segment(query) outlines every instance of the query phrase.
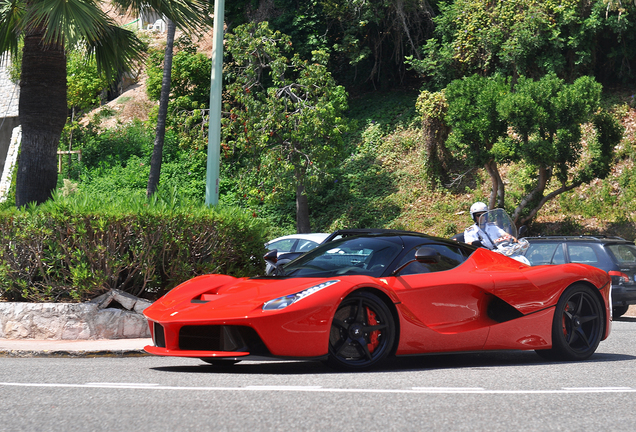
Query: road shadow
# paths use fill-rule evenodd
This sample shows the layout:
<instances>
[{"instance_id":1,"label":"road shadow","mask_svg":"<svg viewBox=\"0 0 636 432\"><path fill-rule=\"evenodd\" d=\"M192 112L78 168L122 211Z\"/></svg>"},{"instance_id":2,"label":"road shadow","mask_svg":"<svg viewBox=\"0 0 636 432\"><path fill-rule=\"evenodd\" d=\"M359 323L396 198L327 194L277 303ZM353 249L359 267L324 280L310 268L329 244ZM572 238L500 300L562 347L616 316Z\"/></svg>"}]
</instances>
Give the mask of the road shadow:
<instances>
[{"instance_id":1,"label":"road shadow","mask_svg":"<svg viewBox=\"0 0 636 432\"><path fill-rule=\"evenodd\" d=\"M514 367L528 365L571 364L575 362L562 362L545 360L532 351L493 352L428 355L393 358L388 359L378 367L370 370L353 372L336 370L318 361L284 361L258 362L246 361L231 365L211 365L203 362L199 365L176 365L153 367L152 370L175 373L215 373L245 375L309 375L332 374L403 372L433 370L466 368L471 369L485 369ZM620 354L596 352L591 358L579 363L604 363L636 360L636 356Z\"/></svg>"}]
</instances>

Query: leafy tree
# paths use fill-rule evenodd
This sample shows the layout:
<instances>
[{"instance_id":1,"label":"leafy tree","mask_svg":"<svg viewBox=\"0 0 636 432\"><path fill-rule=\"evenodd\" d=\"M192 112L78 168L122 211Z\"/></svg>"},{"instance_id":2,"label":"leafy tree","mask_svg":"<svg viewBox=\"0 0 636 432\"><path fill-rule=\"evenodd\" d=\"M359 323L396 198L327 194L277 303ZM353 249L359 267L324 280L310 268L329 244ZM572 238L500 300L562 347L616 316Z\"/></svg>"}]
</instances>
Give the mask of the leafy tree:
<instances>
[{"instance_id":1,"label":"leafy tree","mask_svg":"<svg viewBox=\"0 0 636 432\"><path fill-rule=\"evenodd\" d=\"M498 104L509 91L510 86L503 77L487 78L475 75L451 82L445 90L448 107L446 120L452 129L448 142L448 147L456 153L464 157L468 165L484 167L490 176L492 186L489 204L490 208L503 207L505 195L505 187L499 171L494 151L495 144L506 134L507 124L500 116L498 110Z\"/></svg>"},{"instance_id":2,"label":"leafy tree","mask_svg":"<svg viewBox=\"0 0 636 432\"><path fill-rule=\"evenodd\" d=\"M522 77L510 92L510 82L500 77L485 78L475 75L451 82L445 91L448 103L446 120L453 129L447 144L462 155L470 165L484 167L490 175L492 186L489 208L504 207L505 187L500 175L498 165L503 162L521 162L531 174L526 187L525 194L516 205L513 215L514 221L524 224L530 221L548 200L595 179L607 177L613 160L613 149L622 137L621 125L609 114L598 109L602 86L591 77L583 76L570 85L554 75L548 75L538 80ZM584 135L581 126L589 122L590 133ZM552 179L559 185L553 190L549 189Z\"/></svg>"},{"instance_id":3,"label":"leafy tree","mask_svg":"<svg viewBox=\"0 0 636 432\"><path fill-rule=\"evenodd\" d=\"M329 47L333 50L335 59L332 71L342 80L352 85L359 85L363 83L371 83L374 88L398 84L402 82L407 72L404 62L404 57L410 55L419 60L420 55L419 48L431 34L433 28L431 19L435 13L427 0L393 0L371 1L347 0L342 1L322 0L321 4L329 23Z\"/></svg>"},{"instance_id":4,"label":"leafy tree","mask_svg":"<svg viewBox=\"0 0 636 432\"><path fill-rule=\"evenodd\" d=\"M187 35L182 35L174 41L174 53L172 62L171 81L171 100L177 102L174 109L187 108L193 103L209 105L211 62L209 57L197 51L197 47ZM148 96L154 100L159 100L163 75L164 50L150 49L148 57L148 66L146 70L148 75L146 82Z\"/></svg>"},{"instance_id":5,"label":"leafy tree","mask_svg":"<svg viewBox=\"0 0 636 432\"><path fill-rule=\"evenodd\" d=\"M226 4L229 29L246 22L268 22L271 28L291 37L295 51L303 58L310 58L312 51L320 50L330 53L329 69L337 81L351 87L365 88L387 88L401 84L410 73L405 69L404 55L420 56L419 48L431 34L433 28L431 18L435 13L428 0L377 0L371 1L349 0L339 1L327 0L238 0Z\"/></svg>"},{"instance_id":6,"label":"leafy tree","mask_svg":"<svg viewBox=\"0 0 636 432\"><path fill-rule=\"evenodd\" d=\"M74 109L77 114L97 106L101 101L101 95L104 90L108 88L109 83L104 74L98 73L97 66L94 58L87 58L85 50L76 50L67 53L67 104L69 109Z\"/></svg>"},{"instance_id":7,"label":"leafy tree","mask_svg":"<svg viewBox=\"0 0 636 432\"><path fill-rule=\"evenodd\" d=\"M310 58L313 50L328 50L329 31L328 26L329 19L325 14L322 0L237 0L230 2L226 2L226 25L231 32L235 27L249 22L256 23L267 21L271 28L289 36L294 43L294 51L304 58Z\"/></svg>"},{"instance_id":8,"label":"leafy tree","mask_svg":"<svg viewBox=\"0 0 636 432\"><path fill-rule=\"evenodd\" d=\"M440 12L433 20L435 24L434 38L429 39L422 48L422 59L410 56L406 62L428 80L433 87L442 88L452 80L476 73L486 76L499 73L516 78L521 75L537 79L551 72L569 81L584 75L596 74L606 79L633 79L635 75L631 71L636 60L636 5L623 2L622 12L607 6L607 0L593 0L589 2L581 2L577 0L561 0L542 2L531 0L490 1L486 0L458 0L439 4Z\"/></svg>"},{"instance_id":9,"label":"leafy tree","mask_svg":"<svg viewBox=\"0 0 636 432\"><path fill-rule=\"evenodd\" d=\"M175 42L175 52L173 57L171 79L171 96L168 107L169 115L166 120L166 127L179 134L182 148L203 149L207 144L207 129L210 89L211 60L204 54L197 52L197 48L187 36L182 35ZM163 53L158 50L151 50L149 54L147 89L147 93L151 99L158 100L160 95L163 72Z\"/></svg>"},{"instance_id":10,"label":"leafy tree","mask_svg":"<svg viewBox=\"0 0 636 432\"><path fill-rule=\"evenodd\" d=\"M423 136L426 153L426 164L428 177L434 181L430 182L434 185L437 180L444 180L449 169L449 165L452 157L446 146L446 142L451 129L447 123L446 117L448 110L448 104L445 96L444 91L436 92L430 92L425 90L420 93L416 103L416 108L422 119L422 124Z\"/></svg>"},{"instance_id":11,"label":"leafy tree","mask_svg":"<svg viewBox=\"0 0 636 432\"><path fill-rule=\"evenodd\" d=\"M229 81L224 99L224 111L230 115L223 119L223 151L227 156L226 163L251 168L251 174L240 179L250 195L271 199L287 192L295 192L297 232L310 232L308 196L313 183L335 164L343 145L342 135L346 127L342 114L347 106L347 95L343 87L337 85L325 65L328 59L324 52L314 51L312 62L302 60L296 53L289 56L292 42L288 36L272 31L266 23L238 26L233 33L227 35L226 44L227 59L225 75Z\"/></svg>"},{"instance_id":12,"label":"leafy tree","mask_svg":"<svg viewBox=\"0 0 636 432\"><path fill-rule=\"evenodd\" d=\"M87 46L88 57L95 57L98 70L110 78L130 67L133 62L141 58L144 45L133 33L117 26L100 8L101 4L92 0L71 0L62 2L55 0L5 0L0 7L0 51L17 57L22 42L22 64L19 108L22 131L22 144L16 183L16 203L19 208L31 202L42 203L49 198L57 183L56 149L67 117L67 63L66 52L80 46ZM122 11L139 10L143 7L149 7L164 14L168 18L188 28L197 27L206 16L209 4L202 0L112 0L112 4Z\"/></svg>"},{"instance_id":13,"label":"leafy tree","mask_svg":"<svg viewBox=\"0 0 636 432\"><path fill-rule=\"evenodd\" d=\"M498 148L494 150L500 160L521 160L534 169L534 179L528 186L526 196L518 203L512 218L522 224L531 220L548 200L597 178L604 178L609 174L613 159L613 150L622 137L622 128L615 118L598 108L602 86L591 77L583 76L570 85L552 74L536 81L521 77L513 92L503 98L498 107L500 114L515 133ZM592 132L583 140L582 124L591 122ZM553 178L559 186L548 192L549 183Z\"/></svg>"}]
</instances>

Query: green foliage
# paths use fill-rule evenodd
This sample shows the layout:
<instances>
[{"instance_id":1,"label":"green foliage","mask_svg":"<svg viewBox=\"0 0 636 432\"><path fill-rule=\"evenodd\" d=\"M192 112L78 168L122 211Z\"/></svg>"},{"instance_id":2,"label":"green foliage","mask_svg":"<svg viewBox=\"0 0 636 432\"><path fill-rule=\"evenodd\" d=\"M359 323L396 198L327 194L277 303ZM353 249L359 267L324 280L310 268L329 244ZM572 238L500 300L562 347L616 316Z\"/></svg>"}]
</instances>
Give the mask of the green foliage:
<instances>
[{"instance_id":1,"label":"green foliage","mask_svg":"<svg viewBox=\"0 0 636 432\"><path fill-rule=\"evenodd\" d=\"M416 104L417 113L422 116L423 121L427 121L429 119L441 122L445 122L448 109L448 104L444 92L431 92L424 90L419 94Z\"/></svg>"},{"instance_id":2,"label":"green foliage","mask_svg":"<svg viewBox=\"0 0 636 432\"><path fill-rule=\"evenodd\" d=\"M185 106L187 108L194 103L207 107L209 103L210 89L211 60L203 54L196 51L196 47L187 36L182 35L175 42L171 76L171 96L177 107ZM147 93L152 100L159 100L163 74L164 51L157 49L152 49L149 54L147 71L148 77L146 82ZM187 99L190 103L179 102L180 99Z\"/></svg>"},{"instance_id":3,"label":"green foliage","mask_svg":"<svg viewBox=\"0 0 636 432\"><path fill-rule=\"evenodd\" d=\"M570 85L554 75L548 75L538 80L521 77L510 92L510 82L496 76L489 78L474 76L453 81L445 90L448 106L447 121L453 129L447 145L462 155L471 166L484 166L493 180L491 200L495 193L499 198L498 206L504 205L504 184L500 179L497 163L522 162L535 173L523 181L524 196L519 196L512 218L523 223L530 220L547 201L580 185L608 175L613 159L613 149L621 139L622 130L615 118L599 109L602 86L591 77L583 76ZM584 137L582 125L589 121L593 132ZM547 188L553 176L558 183L558 187L552 191Z\"/></svg>"},{"instance_id":4,"label":"green foliage","mask_svg":"<svg viewBox=\"0 0 636 432\"><path fill-rule=\"evenodd\" d=\"M319 0L307 0L303 1L293 0L275 0L276 12L272 16L267 18L271 28L289 36L293 42L294 50L302 58L310 58L313 51L319 50L328 51L328 36L329 32L328 27L329 19L326 15L323 6L323 2Z\"/></svg>"},{"instance_id":5,"label":"green foliage","mask_svg":"<svg viewBox=\"0 0 636 432\"><path fill-rule=\"evenodd\" d=\"M448 111L445 119L452 128L452 132L448 142L449 148L466 158L470 165L481 167L494 158L493 147L506 132L507 126L497 111L498 104L509 91L509 84L500 76L490 79L475 75L451 82L444 92L448 105Z\"/></svg>"},{"instance_id":6,"label":"green foliage","mask_svg":"<svg viewBox=\"0 0 636 432\"><path fill-rule=\"evenodd\" d=\"M600 105L601 86L590 77L581 77L571 85L567 85L553 74L536 81L522 77L515 87L515 91L500 101L499 108L502 116L518 135L518 140L513 142L516 156L535 166L551 167L560 183L566 183L581 154L582 144L581 139L582 135L581 124L587 122ZM607 165L611 160L611 149L606 145L601 148L606 152L589 167L597 167L601 171L593 172L579 180L586 182L597 176L607 172ZM605 167L596 166L601 160L605 162Z\"/></svg>"},{"instance_id":7,"label":"green foliage","mask_svg":"<svg viewBox=\"0 0 636 432\"><path fill-rule=\"evenodd\" d=\"M92 169L100 167L125 166L132 155L145 160L150 158L154 141L154 133L151 127L136 121L127 126L115 129L109 129L102 132L88 128L81 134L75 134L73 147L82 150L82 163L85 168ZM163 154L170 156L172 147L169 138Z\"/></svg>"},{"instance_id":8,"label":"green foliage","mask_svg":"<svg viewBox=\"0 0 636 432\"><path fill-rule=\"evenodd\" d=\"M82 150L82 162L74 165L75 169L70 174L72 179L79 181L79 190L92 196L108 199L113 196L123 199L129 195L140 196L145 194L150 166L150 160L154 143L153 125L135 121L126 126L101 132L89 127L77 129L74 133L74 148ZM205 196L206 152L199 150L180 147L178 135L170 129L166 134L164 144L161 185L168 188L175 186L183 197L203 200ZM66 136L61 145L67 145Z\"/></svg>"},{"instance_id":9,"label":"green foliage","mask_svg":"<svg viewBox=\"0 0 636 432\"><path fill-rule=\"evenodd\" d=\"M493 2L486 0L460 0L439 4L440 12L433 20L435 24L435 37L428 40L422 48L422 58L408 57L406 62L423 76L436 88L442 88L450 81L475 73L486 75L498 73L514 77L522 75L536 79L546 74L555 74L569 80L598 71L599 78L606 80L634 79L633 65L636 60L634 41L636 37L636 5L626 1L621 12L608 8L604 0L596 0L586 3L575 0L560 0L541 2L530 0L514 0L503 2ZM616 65L607 69L604 65Z\"/></svg>"},{"instance_id":10,"label":"green foliage","mask_svg":"<svg viewBox=\"0 0 636 432\"><path fill-rule=\"evenodd\" d=\"M405 74L404 55L419 57L418 48L431 34L433 12L427 1L419 0L393 0L371 1L346 0L342 1L323 0L320 3L329 24L329 45L333 52L333 73L341 81L352 87L373 84L374 88L386 89L398 85L403 81Z\"/></svg>"},{"instance_id":11,"label":"green foliage","mask_svg":"<svg viewBox=\"0 0 636 432\"><path fill-rule=\"evenodd\" d=\"M395 223L396 218L400 216L402 209L394 196L399 190L400 178L396 172L397 168L404 165L403 155L415 147L418 139L417 128L419 123L415 109L416 92L401 92L396 91L371 93L351 100L349 112L351 127L346 137L348 155L340 162L339 166L331 171L332 175L330 180L326 180L319 186L315 195L310 197L313 223L321 231L330 231L343 228L381 228L389 226L399 228Z\"/></svg>"},{"instance_id":12,"label":"green foliage","mask_svg":"<svg viewBox=\"0 0 636 432\"><path fill-rule=\"evenodd\" d=\"M328 58L324 52L314 52L312 61L302 60L296 53L290 56L291 42L288 36L270 30L267 23L236 27L234 34L227 34L226 47L229 59L226 66L227 86L223 111L230 114L222 120L222 154L226 171L230 176L242 169L242 176L236 178L245 200L276 201L283 195L297 192L299 187L311 192L316 184L326 177L337 160L343 148L342 136L347 126L342 116L347 106L347 95L343 87L337 85L325 67Z\"/></svg>"},{"instance_id":13,"label":"green foliage","mask_svg":"<svg viewBox=\"0 0 636 432\"><path fill-rule=\"evenodd\" d=\"M89 195L75 194L65 198L59 195L42 206L21 211L11 210L0 213L0 297L9 300L52 301L85 301L113 288L121 289L132 294L154 300L171 288L195 275L207 273L222 273L240 276L252 275L262 270L260 259L264 252L264 226L256 219L236 209L228 208L211 209L180 198L176 191L163 188L148 201L144 196L105 202Z\"/></svg>"},{"instance_id":14,"label":"green foliage","mask_svg":"<svg viewBox=\"0 0 636 432\"><path fill-rule=\"evenodd\" d=\"M80 49L71 51L67 55L67 102L69 109L74 108L79 111L84 111L99 105L101 98L101 93L109 87L109 82L104 75L98 72L95 59L87 57L85 50Z\"/></svg>"},{"instance_id":15,"label":"green foliage","mask_svg":"<svg viewBox=\"0 0 636 432\"><path fill-rule=\"evenodd\" d=\"M210 89L211 61L207 56L196 51L196 47L187 36L181 36L175 43L176 52L173 57L171 77L171 96L168 108L169 115L166 121L166 128L178 135L179 145L184 148L196 150L204 149L207 144L208 132L207 128L209 107ZM151 99L158 100L160 95L162 81L164 53L156 49L150 51L148 68L147 93ZM150 118L151 122L156 123L156 112Z\"/></svg>"}]
</instances>

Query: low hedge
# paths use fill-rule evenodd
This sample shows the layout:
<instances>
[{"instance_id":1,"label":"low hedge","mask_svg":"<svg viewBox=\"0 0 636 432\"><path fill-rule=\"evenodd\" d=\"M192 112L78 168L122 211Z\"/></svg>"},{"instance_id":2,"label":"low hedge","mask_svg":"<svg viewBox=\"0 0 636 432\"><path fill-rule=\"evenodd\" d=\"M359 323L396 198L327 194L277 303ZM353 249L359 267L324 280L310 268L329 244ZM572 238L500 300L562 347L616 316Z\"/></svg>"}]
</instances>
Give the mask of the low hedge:
<instances>
[{"instance_id":1,"label":"low hedge","mask_svg":"<svg viewBox=\"0 0 636 432\"><path fill-rule=\"evenodd\" d=\"M113 287L137 296L154 300L178 284L197 275L209 273L219 273L241 276L254 275L264 270L264 227L252 216L233 209L218 210L205 207L164 205L146 202L136 206L105 205L100 209L59 198L38 207L0 212L0 299L10 301L56 302L67 301L85 301L100 295Z\"/></svg>"}]
</instances>

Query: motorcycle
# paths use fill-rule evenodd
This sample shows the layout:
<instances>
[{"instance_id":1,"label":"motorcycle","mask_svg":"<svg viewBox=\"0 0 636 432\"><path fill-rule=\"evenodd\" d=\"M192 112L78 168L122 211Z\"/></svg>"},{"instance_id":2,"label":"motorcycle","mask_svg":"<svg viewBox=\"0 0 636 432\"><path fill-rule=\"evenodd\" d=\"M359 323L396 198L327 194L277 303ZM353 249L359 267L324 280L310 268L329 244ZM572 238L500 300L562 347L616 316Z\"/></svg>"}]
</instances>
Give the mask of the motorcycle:
<instances>
[{"instance_id":1,"label":"motorcycle","mask_svg":"<svg viewBox=\"0 0 636 432\"><path fill-rule=\"evenodd\" d=\"M531 265L529 261L524 255L529 246L529 242L523 238L519 239L516 227L504 209L493 209L480 216L478 224L481 229L479 239L482 246L493 245L491 250L514 259L527 265ZM459 241L463 241L463 234L452 237ZM525 230L526 226L522 226L520 230L522 235ZM486 238L482 238L481 233L485 234Z\"/></svg>"}]
</instances>

